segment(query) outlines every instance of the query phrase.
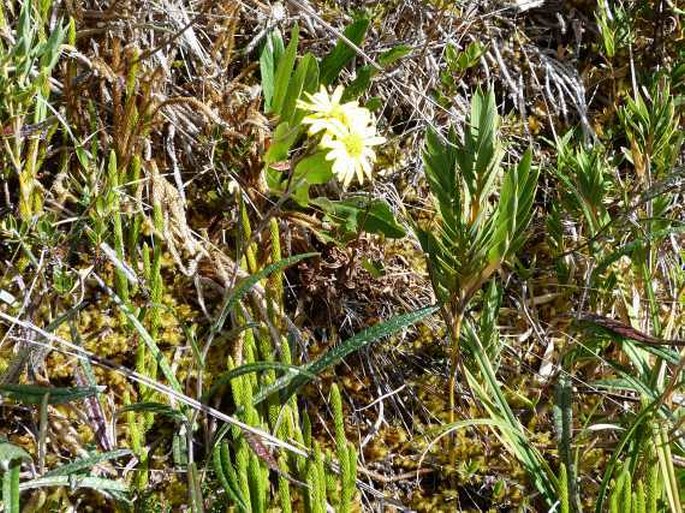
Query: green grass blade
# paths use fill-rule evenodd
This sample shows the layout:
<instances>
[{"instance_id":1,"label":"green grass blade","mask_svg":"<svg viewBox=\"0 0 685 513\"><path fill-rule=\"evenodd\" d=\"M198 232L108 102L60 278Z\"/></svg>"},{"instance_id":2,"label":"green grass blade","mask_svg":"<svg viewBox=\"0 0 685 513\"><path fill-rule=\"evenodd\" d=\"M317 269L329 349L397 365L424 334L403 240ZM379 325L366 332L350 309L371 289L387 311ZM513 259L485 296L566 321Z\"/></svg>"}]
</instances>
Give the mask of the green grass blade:
<instances>
[{"instance_id":1,"label":"green grass blade","mask_svg":"<svg viewBox=\"0 0 685 513\"><path fill-rule=\"evenodd\" d=\"M667 429L665 425L661 424L654 428L654 437L657 441L656 448L662 477L662 481L670 509L670 513L682 513L680 493L680 488L677 475L673 463L670 437Z\"/></svg>"},{"instance_id":2,"label":"green grass blade","mask_svg":"<svg viewBox=\"0 0 685 513\"><path fill-rule=\"evenodd\" d=\"M606 466L595 503L595 513L603 513L604 503L608 494L609 484L614 473L617 468L624 449L637 435L640 429L649 418L653 415L656 402L653 402L641 411L634 420L632 424L623 434L620 440L615 446L611 457Z\"/></svg>"},{"instance_id":3,"label":"green grass blade","mask_svg":"<svg viewBox=\"0 0 685 513\"><path fill-rule=\"evenodd\" d=\"M201 479L195 462L191 462L188 466L187 474L188 474L187 478L190 498L190 504L192 513L204 513L201 483Z\"/></svg>"},{"instance_id":4,"label":"green grass blade","mask_svg":"<svg viewBox=\"0 0 685 513\"><path fill-rule=\"evenodd\" d=\"M153 413L157 415L164 415L177 422L182 422L186 420L185 415L178 409L165 404L151 401L146 402L137 402L123 407L116 411L118 416L127 412L148 413Z\"/></svg>"}]
</instances>

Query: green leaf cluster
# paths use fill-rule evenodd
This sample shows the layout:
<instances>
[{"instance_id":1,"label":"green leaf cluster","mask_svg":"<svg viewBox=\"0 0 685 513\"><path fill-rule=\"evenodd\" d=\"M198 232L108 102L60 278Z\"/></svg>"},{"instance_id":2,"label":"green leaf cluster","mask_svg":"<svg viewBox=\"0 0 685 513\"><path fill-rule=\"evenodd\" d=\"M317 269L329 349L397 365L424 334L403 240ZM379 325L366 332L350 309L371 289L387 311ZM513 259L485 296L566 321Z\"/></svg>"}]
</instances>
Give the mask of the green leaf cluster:
<instances>
[{"instance_id":1,"label":"green leaf cluster","mask_svg":"<svg viewBox=\"0 0 685 513\"><path fill-rule=\"evenodd\" d=\"M498 119L493 91L482 94L479 90L473 97L470 116L461 141L452 128L444 139L432 129L427 133L424 154L424 168L431 192L437 202L438 218L434 226L416 228L417 235L427 257L434 288L442 301L450 301L463 307L473 295L489 278L522 244L526 227L530 221L539 172L531 163L531 150L526 150L518 164L503 172L502 165L503 148L497 137ZM495 204L493 199L497 194L500 200Z\"/></svg>"}]
</instances>

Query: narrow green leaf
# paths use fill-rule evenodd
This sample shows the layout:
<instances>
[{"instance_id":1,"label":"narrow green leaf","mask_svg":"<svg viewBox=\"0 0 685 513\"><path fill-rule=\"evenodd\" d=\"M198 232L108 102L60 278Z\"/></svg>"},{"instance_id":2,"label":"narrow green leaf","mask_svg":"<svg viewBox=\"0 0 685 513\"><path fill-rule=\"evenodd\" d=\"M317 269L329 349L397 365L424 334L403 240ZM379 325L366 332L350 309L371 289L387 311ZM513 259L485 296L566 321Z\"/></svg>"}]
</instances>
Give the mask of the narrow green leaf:
<instances>
[{"instance_id":1,"label":"narrow green leaf","mask_svg":"<svg viewBox=\"0 0 685 513\"><path fill-rule=\"evenodd\" d=\"M387 336L414 324L437 311L439 306L430 306L409 313L396 316L384 322L375 325L359 333L348 339L307 365L302 367L310 374L318 375L327 368L339 363L343 358L382 337ZM298 388L309 380L301 375L289 374L264 387L254 396L253 404L258 404L272 394L287 388L286 399L292 395Z\"/></svg>"},{"instance_id":2,"label":"narrow green leaf","mask_svg":"<svg viewBox=\"0 0 685 513\"><path fill-rule=\"evenodd\" d=\"M319 62L314 55L310 53L306 53L302 59L310 61L307 67L307 71L302 88L302 93L314 93L318 90L320 82L319 77L320 75Z\"/></svg>"},{"instance_id":3,"label":"narrow green leaf","mask_svg":"<svg viewBox=\"0 0 685 513\"><path fill-rule=\"evenodd\" d=\"M210 337L215 336L223 327L229 314L236 305L249 291L253 287L260 281L275 272L286 268L305 259L313 257L318 255L318 253L306 253L287 258L266 267L260 271L242 280L226 297L220 311L219 315L212 326Z\"/></svg>"},{"instance_id":4,"label":"narrow green leaf","mask_svg":"<svg viewBox=\"0 0 685 513\"><path fill-rule=\"evenodd\" d=\"M97 465L106 461L119 458L133 454L129 449L119 449L76 460L70 463L59 466L59 467L45 473L42 477L63 476L69 476L86 470L90 470Z\"/></svg>"},{"instance_id":5,"label":"narrow green leaf","mask_svg":"<svg viewBox=\"0 0 685 513\"><path fill-rule=\"evenodd\" d=\"M19 488L20 480L20 464L15 464L3 472L2 479L2 501L4 509L7 513L20 513L20 492Z\"/></svg>"},{"instance_id":6,"label":"narrow green leaf","mask_svg":"<svg viewBox=\"0 0 685 513\"><path fill-rule=\"evenodd\" d=\"M274 88L272 106L272 111L282 117L284 104L290 83L294 67L297 51L297 47L299 39L299 29L296 24L291 31L291 39L276 67L276 71L274 79Z\"/></svg>"},{"instance_id":7,"label":"narrow green leaf","mask_svg":"<svg viewBox=\"0 0 685 513\"><path fill-rule=\"evenodd\" d=\"M178 422L183 422L186 420L186 416L179 410L166 404L151 401L149 402L138 402L127 405L117 410L117 416L130 411L142 413L153 413L159 415L165 415Z\"/></svg>"},{"instance_id":8,"label":"narrow green leaf","mask_svg":"<svg viewBox=\"0 0 685 513\"><path fill-rule=\"evenodd\" d=\"M189 462L187 469L187 479L190 498L190 508L193 513L203 513L204 511L202 494L201 479L195 462Z\"/></svg>"},{"instance_id":9,"label":"narrow green leaf","mask_svg":"<svg viewBox=\"0 0 685 513\"><path fill-rule=\"evenodd\" d=\"M335 82L343 68L349 63L356 54L355 50L349 46L345 41L340 40L336 44L332 51L321 61L320 83L327 86ZM369 18L360 18L348 26L344 31L344 36L357 46L360 46L370 22Z\"/></svg>"},{"instance_id":10,"label":"narrow green leaf","mask_svg":"<svg viewBox=\"0 0 685 513\"><path fill-rule=\"evenodd\" d=\"M16 445L12 444L8 442L0 442L0 464L7 466L11 462L15 460L20 460L31 461L31 458L27 451L20 447Z\"/></svg>"},{"instance_id":11,"label":"narrow green leaf","mask_svg":"<svg viewBox=\"0 0 685 513\"><path fill-rule=\"evenodd\" d=\"M276 65L279 61L284 50L284 46L281 34L278 30L273 30L265 37L265 44L260 56L260 64L261 82L264 99L264 108L266 113L271 112L274 92L274 76Z\"/></svg>"},{"instance_id":12,"label":"narrow green leaf","mask_svg":"<svg viewBox=\"0 0 685 513\"><path fill-rule=\"evenodd\" d=\"M445 225L449 227L457 227L460 223L462 198L460 193L456 165L457 158L456 145L458 141L456 133L452 130L447 134L447 139L443 141L438 133L430 128L426 134L426 140L423 155L424 168L431 192L437 200L440 213Z\"/></svg>"},{"instance_id":13,"label":"narrow green leaf","mask_svg":"<svg viewBox=\"0 0 685 513\"><path fill-rule=\"evenodd\" d=\"M49 394L48 404L62 404L90 397L102 392L103 387L67 387L63 388L42 386L38 385L8 384L4 385L0 385L0 393L14 400L27 404L41 404L45 396Z\"/></svg>"},{"instance_id":14,"label":"narrow green leaf","mask_svg":"<svg viewBox=\"0 0 685 513\"><path fill-rule=\"evenodd\" d=\"M57 26L51 33L40 52L41 56L40 60L41 72L45 76L49 76L57 62L60 56L62 44L66 35L66 26Z\"/></svg>"},{"instance_id":15,"label":"narrow green leaf","mask_svg":"<svg viewBox=\"0 0 685 513\"><path fill-rule=\"evenodd\" d=\"M303 91L306 82L308 78L311 80L312 75L318 72L318 67L316 60L312 54L308 53L300 60L288 85L287 92L283 101L283 104L280 110L280 119L284 121L292 121L296 108L296 102L300 97ZM293 122L292 125L295 126L298 124Z\"/></svg>"},{"instance_id":16,"label":"narrow green leaf","mask_svg":"<svg viewBox=\"0 0 685 513\"><path fill-rule=\"evenodd\" d=\"M44 477L31 480L20 483L19 488L22 491L39 488L43 488L59 486L69 487L70 489L81 488L89 488L103 493L118 492L128 492L128 485L122 480L113 480L95 477L82 477L71 475L73 476L60 476Z\"/></svg>"},{"instance_id":17,"label":"narrow green leaf","mask_svg":"<svg viewBox=\"0 0 685 513\"><path fill-rule=\"evenodd\" d=\"M262 361L260 362L254 362L246 364L221 374L213 381L212 386L205 396L202 402L207 402L217 391L221 387L225 386L232 380L238 377L246 374L260 372L266 370L278 370L286 372L298 373L311 380L315 379L316 375L309 372L295 365L278 362L272 362Z\"/></svg>"}]
</instances>

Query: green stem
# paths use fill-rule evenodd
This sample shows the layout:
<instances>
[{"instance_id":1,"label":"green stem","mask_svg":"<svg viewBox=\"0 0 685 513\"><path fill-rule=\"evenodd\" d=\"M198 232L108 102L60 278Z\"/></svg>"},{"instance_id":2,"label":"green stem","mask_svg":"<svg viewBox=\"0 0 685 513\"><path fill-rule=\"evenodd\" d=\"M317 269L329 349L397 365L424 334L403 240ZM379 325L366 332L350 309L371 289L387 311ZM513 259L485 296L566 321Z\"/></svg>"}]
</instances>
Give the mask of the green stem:
<instances>
[{"instance_id":1,"label":"green stem","mask_svg":"<svg viewBox=\"0 0 685 513\"><path fill-rule=\"evenodd\" d=\"M455 420L455 410L456 404L455 395L455 391L457 379L457 375L460 359L460 338L464 313L461 308L458 308L450 314L448 323L450 331L450 368L449 391L449 408L450 406L449 419L451 425Z\"/></svg>"}]
</instances>

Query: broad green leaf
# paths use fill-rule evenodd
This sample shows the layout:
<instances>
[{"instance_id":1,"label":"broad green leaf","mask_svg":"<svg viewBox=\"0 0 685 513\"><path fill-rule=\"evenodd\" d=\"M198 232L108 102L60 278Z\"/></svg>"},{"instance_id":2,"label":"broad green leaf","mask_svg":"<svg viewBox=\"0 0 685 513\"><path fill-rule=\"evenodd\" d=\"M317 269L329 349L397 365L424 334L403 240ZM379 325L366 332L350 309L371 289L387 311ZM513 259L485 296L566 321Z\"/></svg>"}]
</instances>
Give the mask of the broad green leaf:
<instances>
[{"instance_id":1,"label":"broad green leaf","mask_svg":"<svg viewBox=\"0 0 685 513\"><path fill-rule=\"evenodd\" d=\"M294 174L292 180L292 198L299 204L306 207L310 203L309 194L309 189L311 185L322 184L326 183L333 178L332 166L332 162L325 159L326 154L322 150L317 152L299 161L295 168Z\"/></svg>"},{"instance_id":2,"label":"broad green leaf","mask_svg":"<svg viewBox=\"0 0 685 513\"><path fill-rule=\"evenodd\" d=\"M375 96L367 99L365 106L368 110L373 112L381 109L385 103L383 99L379 96Z\"/></svg>"},{"instance_id":3,"label":"broad green leaf","mask_svg":"<svg viewBox=\"0 0 685 513\"><path fill-rule=\"evenodd\" d=\"M400 44L380 54L377 59L377 63L382 67L387 67L395 63L413 52L411 47L407 45Z\"/></svg>"},{"instance_id":4,"label":"broad green leaf","mask_svg":"<svg viewBox=\"0 0 685 513\"><path fill-rule=\"evenodd\" d=\"M293 179L295 183L305 180L309 184L313 185L318 184L324 184L330 181L333 177L332 166L332 162L326 159L326 153L323 151L317 151L317 152L299 161L295 167L294 177Z\"/></svg>"},{"instance_id":5,"label":"broad green leaf","mask_svg":"<svg viewBox=\"0 0 685 513\"><path fill-rule=\"evenodd\" d=\"M346 42L339 40L333 49L321 62L321 69L320 80L321 84L328 86L335 82L343 68L349 63L356 54L355 50L349 46ZM360 18L352 23L344 30L344 36L357 46L360 46L369 25L369 18Z\"/></svg>"},{"instance_id":6,"label":"broad green leaf","mask_svg":"<svg viewBox=\"0 0 685 513\"><path fill-rule=\"evenodd\" d=\"M309 192L310 184L307 183L306 180L301 180L298 185L293 191L290 197L299 205L306 208L309 204L310 200Z\"/></svg>"},{"instance_id":7,"label":"broad green leaf","mask_svg":"<svg viewBox=\"0 0 685 513\"><path fill-rule=\"evenodd\" d=\"M377 73L376 69L369 65L360 66L356 71L356 78L346 87L343 95L341 101L345 102L354 100L366 92L370 86L373 76Z\"/></svg>"},{"instance_id":8,"label":"broad green leaf","mask_svg":"<svg viewBox=\"0 0 685 513\"><path fill-rule=\"evenodd\" d=\"M364 258L361 263L363 268L368 272L369 272L372 277L377 279L382 277L385 273L385 269L382 261L378 260L372 260L368 258Z\"/></svg>"},{"instance_id":9,"label":"broad green leaf","mask_svg":"<svg viewBox=\"0 0 685 513\"><path fill-rule=\"evenodd\" d=\"M366 196L356 196L338 201L332 201L326 198L318 198L311 202L322 208L329 218L347 232L356 233L363 231L376 234L381 234L391 238L402 238L407 234L402 226L398 224L387 202L381 199L370 199Z\"/></svg>"},{"instance_id":10,"label":"broad green leaf","mask_svg":"<svg viewBox=\"0 0 685 513\"><path fill-rule=\"evenodd\" d=\"M272 167L268 167L264 170L266 183L269 188L271 192L278 192L282 193L285 189L285 185L284 179L285 175L283 172Z\"/></svg>"},{"instance_id":11,"label":"broad green leaf","mask_svg":"<svg viewBox=\"0 0 685 513\"><path fill-rule=\"evenodd\" d=\"M347 209L343 207L336 202L325 197L314 198L311 203L321 208L326 215L326 219L336 225L339 230L348 233L358 233L357 210L355 209Z\"/></svg>"},{"instance_id":12,"label":"broad green leaf","mask_svg":"<svg viewBox=\"0 0 685 513\"><path fill-rule=\"evenodd\" d=\"M342 99L342 101L350 101L357 98L367 91L373 78L378 73L378 69L370 64L367 64L360 67L356 70L356 77L345 89ZM411 53L411 48L404 45L400 45L382 53L378 58L377 62L382 68L386 68L410 53ZM367 108L374 111L367 101Z\"/></svg>"},{"instance_id":13,"label":"broad green leaf","mask_svg":"<svg viewBox=\"0 0 685 513\"><path fill-rule=\"evenodd\" d=\"M291 126L288 122L284 122L278 124L275 130L269 147L264 158L265 163L267 166L276 162L287 160L289 156L289 151L299 136L301 130L299 126Z\"/></svg>"},{"instance_id":14,"label":"broad green leaf","mask_svg":"<svg viewBox=\"0 0 685 513\"><path fill-rule=\"evenodd\" d=\"M454 71L462 73L468 69L476 65L485 51L485 47L478 41L474 41L468 45L466 49L460 52L459 53L453 46L447 56L448 66Z\"/></svg>"}]
</instances>

